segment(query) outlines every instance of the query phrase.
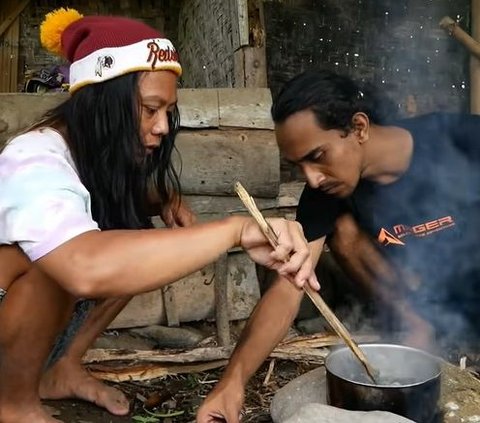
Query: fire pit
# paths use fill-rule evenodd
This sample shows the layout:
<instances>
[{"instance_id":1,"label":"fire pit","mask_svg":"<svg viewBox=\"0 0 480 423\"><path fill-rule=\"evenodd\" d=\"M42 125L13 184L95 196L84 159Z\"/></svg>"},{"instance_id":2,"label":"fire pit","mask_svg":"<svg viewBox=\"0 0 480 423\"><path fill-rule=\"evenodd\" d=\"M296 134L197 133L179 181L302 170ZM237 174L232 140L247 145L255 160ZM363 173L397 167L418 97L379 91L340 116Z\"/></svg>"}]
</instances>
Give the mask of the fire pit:
<instances>
[{"instance_id":1,"label":"fire pit","mask_svg":"<svg viewBox=\"0 0 480 423\"><path fill-rule=\"evenodd\" d=\"M327 375L327 401L330 405L349 410L368 411L374 410L389 411L408 418L419 423L433 423L438 416L438 402L440 391L441 360L423 351L405 346L389 344L368 344L361 346L370 363L378 372L376 379L377 384L372 383L362 366L347 347L342 347L332 352L327 358L325 364Z\"/></svg>"}]
</instances>

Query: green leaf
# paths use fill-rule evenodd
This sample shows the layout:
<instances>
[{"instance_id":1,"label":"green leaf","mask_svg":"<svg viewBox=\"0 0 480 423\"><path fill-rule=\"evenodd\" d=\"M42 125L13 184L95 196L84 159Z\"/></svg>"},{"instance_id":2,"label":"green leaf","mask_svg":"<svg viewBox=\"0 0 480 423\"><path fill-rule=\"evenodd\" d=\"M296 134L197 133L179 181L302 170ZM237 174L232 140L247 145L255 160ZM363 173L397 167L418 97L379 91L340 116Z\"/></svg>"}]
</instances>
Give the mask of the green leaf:
<instances>
[{"instance_id":1,"label":"green leaf","mask_svg":"<svg viewBox=\"0 0 480 423\"><path fill-rule=\"evenodd\" d=\"M132 417L132 420L141 423L158 423L160 420L158 418L151 416L144 416L136 415Z\"/></svg>"}]
</instances>

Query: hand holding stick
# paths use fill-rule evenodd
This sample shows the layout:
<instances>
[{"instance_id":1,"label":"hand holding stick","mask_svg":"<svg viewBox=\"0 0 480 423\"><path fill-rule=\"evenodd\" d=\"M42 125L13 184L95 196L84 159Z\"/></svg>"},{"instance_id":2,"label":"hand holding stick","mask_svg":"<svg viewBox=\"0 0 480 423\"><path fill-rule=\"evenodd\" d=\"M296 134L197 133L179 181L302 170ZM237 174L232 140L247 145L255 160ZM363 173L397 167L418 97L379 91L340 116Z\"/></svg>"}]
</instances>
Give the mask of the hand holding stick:
<instances>
[{"instance_id":1,"label":"hand holding stick","mask_svg":"<svg viewBox=\"0 0 480 423\"><path fill-rule=\"evenodd\" d=\"M337 335L343 339L346 344L361 363L365 369L372 382L376 384L374 374L376 373L368 361L362 350L360 349L347 330L317 292L312 289L307 283L302 287L314 304L337 334ZM251 215L258 224L267 239L273 248L279 246L277 236L271 227L265 219L257 207L253 199L239 182L235 182L235 191Z\"/></svg>"}]
</instances>

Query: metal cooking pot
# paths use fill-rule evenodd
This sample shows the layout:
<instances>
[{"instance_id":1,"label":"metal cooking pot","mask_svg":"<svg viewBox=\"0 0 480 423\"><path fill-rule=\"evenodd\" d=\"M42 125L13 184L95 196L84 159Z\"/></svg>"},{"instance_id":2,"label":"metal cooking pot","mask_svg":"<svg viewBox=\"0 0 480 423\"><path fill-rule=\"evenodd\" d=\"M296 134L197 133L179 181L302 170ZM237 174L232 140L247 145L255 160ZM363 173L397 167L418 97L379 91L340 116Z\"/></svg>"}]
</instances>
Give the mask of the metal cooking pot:
<instances>
[{"instance_id":1,"label":"metal cooking pot","mask_svg":"<svg viewBox=\"0 0 480 423\"><path fill-rule=\"evenodd\" d=\"M387 344L366 344L360 345L370 363L378 373L376 377L377 384L373 384L362 366L347 347L342 347L330 353L325 362L327 381L327 401L330 405L344 409L363 411L379 410L392 412L410 419L419 423L432 423L438 419L438 401L440 393L441 360L423 351L413 348L399 345Z\"/></svg>"}]
</instances>

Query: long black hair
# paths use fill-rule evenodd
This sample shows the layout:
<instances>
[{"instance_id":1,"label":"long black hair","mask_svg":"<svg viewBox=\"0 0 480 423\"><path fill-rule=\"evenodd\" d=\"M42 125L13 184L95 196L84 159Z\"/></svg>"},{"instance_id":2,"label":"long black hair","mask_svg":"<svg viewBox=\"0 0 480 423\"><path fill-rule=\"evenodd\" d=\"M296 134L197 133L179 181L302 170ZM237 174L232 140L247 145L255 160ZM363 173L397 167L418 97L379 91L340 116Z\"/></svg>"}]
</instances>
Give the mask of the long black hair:
<instances>
[{"instance_id":1,"label":"long black hair","mask_svg":"<svg viewBox=\"0 0 480 423\"><path fill-rule=\"evenodd\" d=\"M273 102L271 112L274 122L281 123L294 113L305 110L313 110L318 123L324 130L339 129L347 133L352 130L352 116L358 112L364 112L374 124L384 124L396 117L396 112L393 103L386 97L379 96L377 89L369 84L361 84L346 76L326 70L310 70L297 75L285 84Z\"/></svg>"},{"instance_id":2,"label":"long black hair","mask_svg":"<svg viewBox=\"0 0 480 423\"><path fill-rule=\"evenodd\" d=\"M175 149L174 143L179 127L179 114L177 108L169 114L169 133L163 137L159 147L150 155L146 155L140 134L140 105L138 85L139 73L134 72L101 83L88 85L78 90L66 101L48 112L36 127L66 125L67 139L80 179L90 193L92 204L92 216L102 229L132 229L147 228L152 226L148 213L147 201L150 190L156 191L162 205L171 204L173 191L180 193L179 178L172 164L171 156Z\"/></svg>"}]
</instances>

